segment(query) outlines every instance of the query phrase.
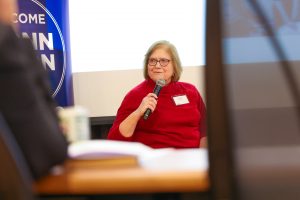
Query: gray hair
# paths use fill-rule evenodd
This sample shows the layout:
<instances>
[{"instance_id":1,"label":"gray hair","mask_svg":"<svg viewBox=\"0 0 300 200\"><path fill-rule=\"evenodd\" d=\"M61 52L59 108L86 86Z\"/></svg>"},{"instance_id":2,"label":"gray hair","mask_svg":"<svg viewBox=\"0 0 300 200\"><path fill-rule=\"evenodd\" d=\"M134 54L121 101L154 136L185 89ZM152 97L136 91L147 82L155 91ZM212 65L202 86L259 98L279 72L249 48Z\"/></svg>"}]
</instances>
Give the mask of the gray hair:
<instances>
[{"instance_id":1,"label":"gray hair","mask_svg":"<svg viewBox=\"0 0 300 200\"><path fill-rule=\"evenodd\" d=\"M152 44L145 55L144 62L143 70L143 74L145 79L149 79L148 70L148 62L149 58L155 50L161 48L165 48L168 53L169 53L171 57L171 61L173 62L174 69L174 73L172 76L171 81L175 82L179 80L182 72L182 67L181 63L176 47L168 41L164 40L160 40L162 41L158 41Z\"/></svg>"}]
</instances>

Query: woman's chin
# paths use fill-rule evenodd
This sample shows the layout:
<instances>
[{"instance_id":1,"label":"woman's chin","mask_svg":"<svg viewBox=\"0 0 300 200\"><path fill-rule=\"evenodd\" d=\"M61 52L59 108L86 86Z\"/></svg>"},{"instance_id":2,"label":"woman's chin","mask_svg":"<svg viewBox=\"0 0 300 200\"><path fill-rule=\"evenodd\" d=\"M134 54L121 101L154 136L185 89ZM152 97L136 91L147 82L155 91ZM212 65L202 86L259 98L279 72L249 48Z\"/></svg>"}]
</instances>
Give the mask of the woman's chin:
<instances>
[{"instance_id":1,"label":"woman's chin","mask_svg":"<svg viewBox=\"0 0 300 200\"><path fill-rule=\"evenodd\" d=\"M164 79L164 78L163 74L155 74L150 78L155 81L159 80Z\"/></svg>"}]
</instances>

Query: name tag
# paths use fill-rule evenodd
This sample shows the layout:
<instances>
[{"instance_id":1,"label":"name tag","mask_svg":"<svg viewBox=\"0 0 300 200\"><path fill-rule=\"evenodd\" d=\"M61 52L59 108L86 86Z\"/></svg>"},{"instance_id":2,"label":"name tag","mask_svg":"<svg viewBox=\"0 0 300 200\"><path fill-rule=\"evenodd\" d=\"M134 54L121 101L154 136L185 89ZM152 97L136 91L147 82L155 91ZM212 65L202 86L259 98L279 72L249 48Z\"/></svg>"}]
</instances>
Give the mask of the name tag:
<instances>
[{"instance_id":1,"label":"name tag","mask_svg":"<svg viewBox=\"0 0 300 200\"><path fill-rule=\"evenodd\" d=\"M173 99L176 105L176 106L186 104L190 103L189 102L189 101L186 95L181 95L177 96L174 96Z\"/></svg>"}]
</instances>

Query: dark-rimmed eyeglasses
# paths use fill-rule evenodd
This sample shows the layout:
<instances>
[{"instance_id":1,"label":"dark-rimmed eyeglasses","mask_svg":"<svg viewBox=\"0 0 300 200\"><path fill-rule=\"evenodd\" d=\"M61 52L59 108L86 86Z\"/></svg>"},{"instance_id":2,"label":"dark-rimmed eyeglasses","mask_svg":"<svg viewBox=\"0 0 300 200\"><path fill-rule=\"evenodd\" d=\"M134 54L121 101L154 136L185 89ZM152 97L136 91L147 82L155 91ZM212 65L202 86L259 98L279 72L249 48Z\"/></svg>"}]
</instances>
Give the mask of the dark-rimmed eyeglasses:
<instances>
[{"instance_id":1,"label":"dark-rimmed eyeglasses","mask_svg":"<svg viewBox=\"0 0 300 200\"><path fill-rule=\"evenodd\" d=\"M157 62L159 62L160 66L164 67L167 66L170 61L169 59L163 58L162 58L158 60L154 58L150 58L148 61L148 65L152 66L156 66Z\"/></svg>"}]
</instances>

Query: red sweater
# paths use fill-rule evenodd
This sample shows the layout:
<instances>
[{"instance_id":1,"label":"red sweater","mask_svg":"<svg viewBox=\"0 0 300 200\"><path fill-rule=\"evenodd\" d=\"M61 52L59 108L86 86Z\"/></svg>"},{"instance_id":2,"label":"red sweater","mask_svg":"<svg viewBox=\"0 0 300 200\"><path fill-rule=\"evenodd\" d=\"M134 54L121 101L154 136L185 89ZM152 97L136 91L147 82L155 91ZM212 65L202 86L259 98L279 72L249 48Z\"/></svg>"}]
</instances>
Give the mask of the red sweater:
<instances>
[{"instance_id":1,"label":"red sweater","mask_svg":"<svg viewBox=\"0 0 300 200\"><path fill-rule=\"evenodd\" d=\"M114 140L133 141L140 142L151 147L156 148L174 147L175 148L190 148L199 147L200 138L206 135L206 110L205 105L197 89L192 84L181 82L172 82L161 89L156 108L146 121L142 117L138 123L132 137L127 138L122 136L119 130L120 123L139 106L142 100L148 93L152 92L155 86L155 82L151 80L145 80L133 89L127 94L118 110L117 115L112 127L109 132L108 139ZM186 95L189 103L180 105L176 105L173 97L180 96Z\"/></svg>"}]
</instances>

